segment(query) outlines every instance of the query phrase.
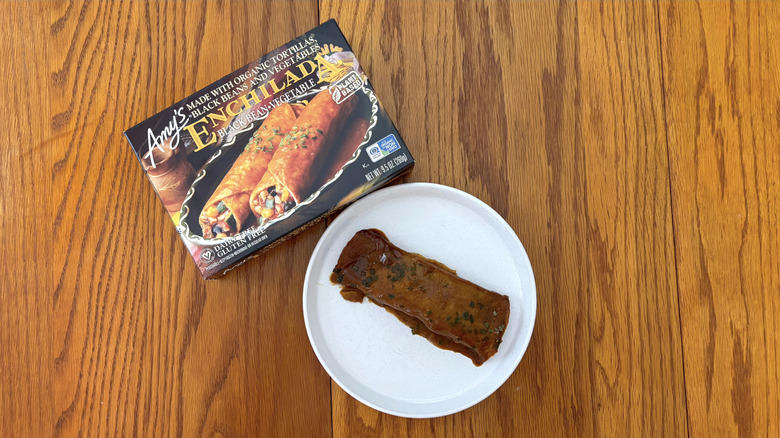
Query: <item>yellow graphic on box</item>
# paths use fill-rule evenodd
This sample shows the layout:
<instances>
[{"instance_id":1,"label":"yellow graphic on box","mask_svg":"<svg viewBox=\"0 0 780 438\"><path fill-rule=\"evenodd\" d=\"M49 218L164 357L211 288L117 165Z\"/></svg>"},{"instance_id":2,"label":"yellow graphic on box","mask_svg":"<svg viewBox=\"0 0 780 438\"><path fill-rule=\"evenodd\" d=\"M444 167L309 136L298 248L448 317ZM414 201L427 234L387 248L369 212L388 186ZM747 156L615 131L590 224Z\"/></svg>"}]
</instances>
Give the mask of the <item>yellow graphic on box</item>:
<instances>
[{"instance_id":1,"label":"yellow graphic on box","mask_svg":"<svg viewBox=\"0 0 780 438\"><path fill-rule=\"evenodd\" d=\"M353 70L354 64L353 62L336 59L331 56L336 53L342 52L343 48L330 44L325 44L315 58L319 69L318 75L321 82L327 82L331 83L336 82L341 79Z\"/></svg>"},{"instance_id":2,"label":"yellow graphic on box","mask_svg":"<svg viewBox=\"0 0 780 438\"><path fill-rule=\"evenodd\" d=\"M313 62L310 58L286 70L283 78L273 78L253 89L249 89L246 93L241 94L200 118L191 122L182 129L187 130L196 145L195 152L199 151L208 146L217 144L221 137L216 133L226 124L254 106L259 104L265 99L271 98L295 86L301 81L317 70L318 82L335 83L357 68L355 56L350 52L344 52L341 47L331 44L324 44L321 49L316 55ZM239 90L238 85L234 90Z\"/></svg>"}]
</instances>

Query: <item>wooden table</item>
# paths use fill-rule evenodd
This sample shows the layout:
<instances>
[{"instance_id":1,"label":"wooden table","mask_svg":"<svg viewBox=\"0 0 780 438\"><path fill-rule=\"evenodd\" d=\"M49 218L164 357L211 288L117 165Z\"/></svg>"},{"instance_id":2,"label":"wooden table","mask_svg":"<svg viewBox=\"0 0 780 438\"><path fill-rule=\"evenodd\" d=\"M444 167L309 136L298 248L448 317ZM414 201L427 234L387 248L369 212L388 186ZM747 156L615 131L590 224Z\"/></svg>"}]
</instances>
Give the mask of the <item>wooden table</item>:
<instances>
[{"instance_id":1,"label":"wooden table","mask_svg":"<svg viewBox=\"0 0 780 438\"><path fill-rule=\"evenodd\" d=\"M780 31L778 3L591 3L321 2L1 2L0 33L3 116L0 125L0 225L8 232L0 245L5 261L0 267L0 435L5 436L536 436L780 436ZM410 420L384 415L355 401L328 378L309 345L301 313L301 290L307 260L327 224L321 223L216 282L202 280L122 135L123 130L331 17L336 18L419 164L407 179L451 185L480 197L503 215L524 243L534 267L538 292L538 313L533 340L516 372L492 397L464 412L433 420Z\"/></svg>"}]
</instances>

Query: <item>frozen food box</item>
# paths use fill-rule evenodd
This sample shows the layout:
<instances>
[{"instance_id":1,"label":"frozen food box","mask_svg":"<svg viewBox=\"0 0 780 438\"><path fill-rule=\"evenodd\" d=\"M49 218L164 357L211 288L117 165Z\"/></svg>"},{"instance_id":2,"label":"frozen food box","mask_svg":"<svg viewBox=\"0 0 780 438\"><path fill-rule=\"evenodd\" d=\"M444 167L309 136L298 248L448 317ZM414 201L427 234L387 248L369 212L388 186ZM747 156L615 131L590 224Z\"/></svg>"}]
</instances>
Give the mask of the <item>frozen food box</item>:
<instances>
[{"instance_id":1,"label":"frozen food box","mask_svg":"<svg viewBox=\"0 0 780 438\"><path fill-rule=\"evenodd\" d=\"M216 277L311 224L410 170L414 160L394 125L384 110L357 59L335 21L330 20L125 131L125 136L204 278Z\"/></svg>"}]
</instances>

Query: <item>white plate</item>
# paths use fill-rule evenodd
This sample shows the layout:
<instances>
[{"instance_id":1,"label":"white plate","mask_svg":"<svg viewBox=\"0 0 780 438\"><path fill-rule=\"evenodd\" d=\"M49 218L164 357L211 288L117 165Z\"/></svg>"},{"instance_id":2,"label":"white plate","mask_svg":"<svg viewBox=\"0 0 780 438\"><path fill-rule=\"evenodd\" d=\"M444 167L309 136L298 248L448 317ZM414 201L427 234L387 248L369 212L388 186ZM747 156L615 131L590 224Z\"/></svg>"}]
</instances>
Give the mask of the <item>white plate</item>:
<instances>
[{"instance_id":1,"label":"white plate","mask_svg":"<svg viewBox=\"0 0 780 438\"><path fill-rule=\"evenodd\" d=\"M536 314L536 291L532 269L525 250L512 229L494 210L473 196L453 188L434 184L414 183L394 186L375 192L346 209L328 228L315 248L309 263L304 284L303 309L308 336L319 360L334 381L353 397L372 408L394 415L415 418L428 418L451 414L475 405L497 390L511 375L519 363L530 341ZM367 300L362 303L348 302L341 297L339 287L330 283L329 277L343 248L356 232L366 228L377 228L385 232L389 240L401 248L439 261L456 270L460 277L510 297L510 318L498 353L478 368L462 354L436 348L421 336L412 335L409 328L388 312Z\"/></svg>"}]
</instances>

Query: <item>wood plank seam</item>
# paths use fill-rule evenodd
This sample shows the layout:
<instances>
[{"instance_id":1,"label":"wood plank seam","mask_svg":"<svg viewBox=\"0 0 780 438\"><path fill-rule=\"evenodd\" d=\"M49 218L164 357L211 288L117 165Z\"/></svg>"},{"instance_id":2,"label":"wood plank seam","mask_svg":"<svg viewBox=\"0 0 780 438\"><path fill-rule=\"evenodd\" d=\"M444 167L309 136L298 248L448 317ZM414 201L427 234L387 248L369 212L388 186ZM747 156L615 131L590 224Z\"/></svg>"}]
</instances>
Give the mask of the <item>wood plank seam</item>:
<instances>
[{"instance_id":1,"label":"wood plank seam","mask_svg":"<svg viewBox=\"0 0 780 438\"><path fill-rule=\"evenodd\" d=\"M659 66L662 96L662 107L664 119L664 125L665 141L667 158L668 180L668 191L672 228L672 236L675 259L674 268L677 292L678 327L681 343L681 353L683 368L682 372L683 386L683 393L685 401L686 411L686 423L688 436L692 435L689 403L687 392L688 388L686 383L685 362L685 350L683 345L684 339L682 325L682 313L680 301L680 282L678 264L679 259L678 255L675 229L676 225L675 221L673 195L672 189L673 179L669 141L669 126L666 102L666 88L664 71L662 34L660 10L660 1L656 0L655 3L657 15L657 22L659 57Z\"/></svg>"}]
</instances>

